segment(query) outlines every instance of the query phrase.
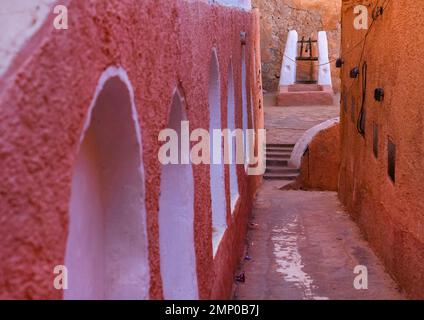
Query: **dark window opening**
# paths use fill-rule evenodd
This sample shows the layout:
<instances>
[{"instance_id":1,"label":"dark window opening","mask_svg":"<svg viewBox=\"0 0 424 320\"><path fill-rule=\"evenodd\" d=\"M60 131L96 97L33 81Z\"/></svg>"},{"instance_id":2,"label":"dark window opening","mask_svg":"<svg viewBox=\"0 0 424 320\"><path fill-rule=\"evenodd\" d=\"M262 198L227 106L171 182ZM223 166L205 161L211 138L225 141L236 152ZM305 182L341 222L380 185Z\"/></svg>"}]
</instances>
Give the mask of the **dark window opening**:
<instances>
[{"instance_id":1,"label":"dark window opening","mask_svg":"<svg viewBox=\"0 0 424 320\"><path fill-rule=\"evenodd\" d=\"M388 174L392 181L395 182L396 176L396 145L392 142L390 138L388 138Z\"/></svg>"}]
</instances>

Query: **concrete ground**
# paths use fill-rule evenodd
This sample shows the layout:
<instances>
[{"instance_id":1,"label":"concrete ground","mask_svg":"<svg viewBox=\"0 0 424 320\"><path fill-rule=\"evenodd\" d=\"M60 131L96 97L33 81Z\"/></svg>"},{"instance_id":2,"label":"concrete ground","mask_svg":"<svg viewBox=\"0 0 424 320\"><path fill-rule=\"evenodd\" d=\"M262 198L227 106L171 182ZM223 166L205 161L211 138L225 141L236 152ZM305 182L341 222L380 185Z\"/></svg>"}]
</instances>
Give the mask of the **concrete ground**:
<instances>
[{"instance_id":1,"label":"concrete ground","mask_svg":"<svg viewBox=\"0 0 424 320\"><path fill-rule=\"evenodd\" d=\"M245 283L237 282L234 291L234 299L285 300L312 299L402 299L395 282L385 272L382 265L362 236L359 229L339 203L336 192L281 191L281 187L289 183L284 181L266 181L258 192L251 218L247 237L246 258L240 266L240 273L245 272ZM267 143L295 143L307 129L325 120L338 116L339 110L338 106L320 107L273 107L272 102L272 95L266 95L265 100L265 112L267 133ZM367 267L368 289L359 291L354 285L355 278L360 274L353 273L358 266Z\"/></svg>"}]
</instances>

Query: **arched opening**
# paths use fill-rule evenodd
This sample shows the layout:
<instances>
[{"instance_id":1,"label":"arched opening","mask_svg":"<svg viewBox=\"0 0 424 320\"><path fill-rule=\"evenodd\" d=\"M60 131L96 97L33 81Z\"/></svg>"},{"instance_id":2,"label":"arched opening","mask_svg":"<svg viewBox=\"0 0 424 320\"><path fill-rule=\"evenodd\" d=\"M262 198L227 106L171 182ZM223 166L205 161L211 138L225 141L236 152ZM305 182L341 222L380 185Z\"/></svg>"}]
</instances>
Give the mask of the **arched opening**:
<instances>
[{"instance_id":1,"label":"arched opening","mask_svg":"<svg viewBox=\"0 0 424 320\"><path fill-rule=\"evenodd\" d=\"M148 299L149 281L148 252L146 230L146 216L144 200L144 177L141 153L141 138L130 84L123 69L109 68L100 80L94 102L90 108L87 123L79 149L73 174L69 218L69 230L65 261L68 272L69 289L64 291L64 299Z\"/></svg>"},{"instance_id":2,"label":"arched opening","mask_svg":"<svg viewBox=\"0 0 424 320\"><path fill-rule=\"evenodd\" d=\"M246 82L247 84L246 77L247 77L246 70L246 48L244 45L242 48L242 58L241 63L242 63L241 67L242 73L242 126L244 138L245 158L245 171L248 167L248 158L250 154L250 146L248 136L248 131L247 131L249 127L248 122L248 104Z\"/></svg>"},{"instance_id":3,"label":"arched opening","mask_svg":"<svg viewBox=\"0 0 424 320\"><path fill-rule=\"evenodd\" d=\"M166 299L198 299L198 293L195 250L194 241L194 186L192 164L182 164L180 153L178 164L162 164L159 205L159 229L160 251L160 263L164 297ZM175 131L178 137L181 142L181 121L187 120L182 97L177 89L173 99L167 128Z\"/></svg>"},{"instance_id":4,"label":"arched opening","mask_svg":"<svg viewBox=\"0 0 424 320\"><path fill-rule=\"evenodd\" d=\"M237 146L235 135L232 135L227 139L230 147L229 151L231 155L231 163L229 164L230 178L230 186L231 212L233 213L239 196L239 192L238 185L236 156ZM230 64L228 75L228 89L227 102L228 122L227 126L230 131L235 133L236 125L236 113L235 98L234 81L232 65Z\"/></svg>"},{"instance_id":5,"label":"arched opening","mask_svg":"<svg viewBox=\"0 0 424 320\"><path fill-rule=\"evenodd\" d=\"M253 54L253 59L252 63L253 71L252 69L253 80L253 84L251 84L250 89L250 128L256 131L255 122L255 108L254 110L255 103L254 94L255 94L254 90L256 90L256 86L258 85L257 80L257 67L256 60L257 58L256 53L256 49L254 49ZM256 151L256 136L255 136L249 145L249 151L248 156L249 162L251 157L251 151L252 153Z\"/></svg>"},{"instance_id":6,"label":"arched opening","mask_svg":"<svg viewBox=\"0 0 424 320\"><path fill-rule=\"evenodd\" d=\"M220 134L215 137L220 141L215 141L215 145L221 152L219 161L214 162L213 157L213 153L211 153L210 178L210 185L212 208L212 219L213 233L212 237L213 245L213 250L214 256L217 251L221 239L227 227L227 223L226 219L227 213L225 197L225 171L222 150L222 136ZM220 97L221 98L219 66L216 52L214 49L211 57L211 61L209 77L209 95L208 95L210 119L210 133L211 141L210 145L214 147L213 138L213 130L222 130L221 106Z\"/></svg>"},{"instance_id":7,"label":"arched opening","mask_svg":"<svg viewBox=\"0 0 424 320\"><path fill-rule=\"evenodd\" d=\"M251 97L251 128L254 129L255 129L255 121L254 102L255 104L254 97L254 90L258 84L257 81L257 66L256 61L257 57L256 53L256 49L254 49L253 56L253 64L252 62L253 68L253 86L252 84L250 89Z\"/></svg>"}]
</instances>

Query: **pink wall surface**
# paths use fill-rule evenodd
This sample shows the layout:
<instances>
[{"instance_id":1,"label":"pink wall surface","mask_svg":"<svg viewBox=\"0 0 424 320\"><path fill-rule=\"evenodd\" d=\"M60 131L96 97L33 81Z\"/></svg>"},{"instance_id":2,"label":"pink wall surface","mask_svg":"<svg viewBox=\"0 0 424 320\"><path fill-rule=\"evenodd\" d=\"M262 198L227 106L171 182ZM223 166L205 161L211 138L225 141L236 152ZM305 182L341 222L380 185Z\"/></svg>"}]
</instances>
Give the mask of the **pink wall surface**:
<instances>
[{"instance_id":1,"label":"pink wall surface","mask_svg":"<svg viewBox=\"0 0 424 320\"><path fill-rule=\"evenodd\" d=\"M160 263L158 218L161 168L157 153L161 145L158 141L159 132L167 126L174 92L177 87L181 89L191 130L209 127L208 88L211 53L215 47L218 56L221 96L221 115L223 127L227 122L227 70L232 62L234 78L237 128L242 128L242 75L240 32L247 32L246 56L247 68L247 103L254 102L254 124L256 128L263 128L258 19L258 13L199 2L176 0L129 0L83 1L69 0L64 3L69 9L69 30L55 30L52 25L53 15L48 18L44 25L22 49L0 81L0 298L13 299L62 299L63 291L53 288L54 266L64 264L69 231L69 216L72 181L85 121L100 77L108 67L115 66L124 69L132 85L142 140L142 155L144 170L146 225L148 245L149 299L163 299ZM237 166L240 197L232 216L230 212L229 167L225 167L228 227L213 258L212 227L209 165L194 165L194 238L199 299L230 298L235 270L243 253L245 232L254 194L261 181L261 176L247 176L243 164ZM249 114L250 128L253 119Z\"/></svg>"}]
</instances>

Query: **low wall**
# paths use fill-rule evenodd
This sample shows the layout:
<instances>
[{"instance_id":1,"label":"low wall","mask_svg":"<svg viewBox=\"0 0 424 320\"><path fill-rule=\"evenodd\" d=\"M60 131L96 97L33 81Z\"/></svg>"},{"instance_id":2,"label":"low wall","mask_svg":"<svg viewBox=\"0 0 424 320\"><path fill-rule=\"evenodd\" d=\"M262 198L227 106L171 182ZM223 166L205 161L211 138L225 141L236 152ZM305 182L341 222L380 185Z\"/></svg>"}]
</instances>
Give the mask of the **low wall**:
<instances>
[{"instance_id":1,"label":"low wall","mask_svg":"<svg viewBox=\"0 0 424 320\"><path fill-rule=\"evenodd\" d=\"M340 162L340 124L336 124L331 127L319 132L313 139L309 145L302 159L301 170L300 175L295 183L303 189L306 190L338 191L338 189Z\"/></svg>"}]
</instances>

